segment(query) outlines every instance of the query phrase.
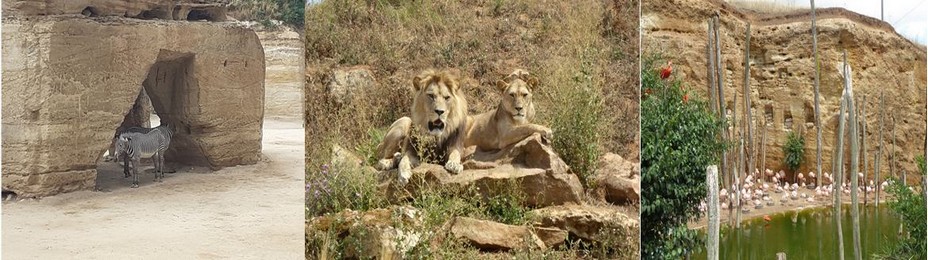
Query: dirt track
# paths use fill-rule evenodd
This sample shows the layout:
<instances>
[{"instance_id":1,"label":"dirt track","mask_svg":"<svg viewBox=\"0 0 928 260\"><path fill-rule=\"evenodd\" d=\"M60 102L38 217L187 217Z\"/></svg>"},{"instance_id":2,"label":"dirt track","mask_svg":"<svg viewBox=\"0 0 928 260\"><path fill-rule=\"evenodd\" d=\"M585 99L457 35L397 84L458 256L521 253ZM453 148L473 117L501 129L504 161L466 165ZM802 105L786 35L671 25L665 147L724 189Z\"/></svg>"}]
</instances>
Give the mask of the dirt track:
<instances>
[{"instance_id":1,"label":"dirt track","mask_svg":"<svg viewBox=\"0 0 928 260\"><path fill-rule=\"evenodd\" d=\"M263 160L255 165L232 167L213 172L205 168L179 168L175 174L166 174L164 183L154 183L151 164L144 164L145 173L140 176L140 189L129 189L130 180L123 178L121 167L114 163L101 163L97 180L97 191L80 191L34 200L4 202L2 209L2 259L302 259L304 250L303 218L304 130L299 121L266 121L264 123Z\"/></svg>"}]
</instances>

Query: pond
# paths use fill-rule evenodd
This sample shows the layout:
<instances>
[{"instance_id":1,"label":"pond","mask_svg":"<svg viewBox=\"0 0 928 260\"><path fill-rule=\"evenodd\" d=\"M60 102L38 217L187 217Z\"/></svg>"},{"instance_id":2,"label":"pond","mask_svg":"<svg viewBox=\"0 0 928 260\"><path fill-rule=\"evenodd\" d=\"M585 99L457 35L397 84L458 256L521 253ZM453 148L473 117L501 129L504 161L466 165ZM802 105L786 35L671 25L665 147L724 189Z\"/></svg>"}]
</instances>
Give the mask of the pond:
<instances>
[{"instance_id":1,"label":"pond","mask_svg":"<svg viewBox=\"0 0 928 260\"><path fill-rule=\"evenodd\" d=\"M720 259L775 259L777 252L785 252L788 259L836 259L838 250L837 237L833 208L827 207L780 213L770 216L771 220L767 222L760 217L744 221L741 229L722 228L720 242ZM900 228L900 218L889 209L887 204L881 204L878 209L874 206L860 207L860 230L862 259L870 259L872 254L881 252L885 248L893 245L898 242L897 234ZM850 204L842 206L842 230L844 243L845 259L853 259L853 241L851 225ZM706 259L706 249L702 248L693 254L693 259ZM705 237L705 228L700 233Z\"/></svg>"}]
</instances>

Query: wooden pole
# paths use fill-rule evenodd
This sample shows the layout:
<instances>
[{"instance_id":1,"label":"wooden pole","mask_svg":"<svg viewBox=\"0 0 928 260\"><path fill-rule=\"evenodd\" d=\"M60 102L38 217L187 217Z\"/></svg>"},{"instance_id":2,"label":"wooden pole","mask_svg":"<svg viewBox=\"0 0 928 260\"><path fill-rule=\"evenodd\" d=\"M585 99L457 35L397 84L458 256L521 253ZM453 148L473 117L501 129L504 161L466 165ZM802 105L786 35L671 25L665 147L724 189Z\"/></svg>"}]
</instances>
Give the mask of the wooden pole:
<instances>
[{"instance_id":1,"label":"wooden pole","mask_svg":"<svg viewBox=\"0 0 928 260\"><path fill-rule=\"evenodd\" d=\"M845 53L845 96L848 101L849 125L850 152L851 154L850 175L851 182L850 186L851 190L851 212L853 244L854 259L858 260L862 259L860 244L858 196L858 175L860 158L859 157L859 137L857 115L856 107L853 92L852 78L850 66L847 62Z\"/></svg>"},{"instance_id":2,"label":"wooden pole","mask_svg":"<svg viewBox=\"0 0 928 260\"><path fill-rule=\"evenodd\" d=\"M861 111L860 116L861 119L860 122L861 129L862 151L861 153L863 162L863 166L862 173L863 171L864 193L864 205L867 205L868 201L868 193L867 189L868 185L866 180L867 178L868 165L867 156L868 151L867 148L867 127L866 104L866 96L862 96L862 100L860 108Z\"/></svg>"},{"instance_id":3,"label":"wooden pole","mask_svg":"<svg viewBox=\"0 0 928 260\"><path fill-rule=\"evenodd\" d=\"M720 227L719 210L719 203L718 170L717 166L712 165L707 167L707 187L709 196L708 211L709 222L708 227L707 259L712 260L719 260L719 231Z\"/></svg>"},{"instance_id":4,"label":"wooden pole","mask_svg":"<svg viewBox=\"0 0 928 260\"><path fill-rule=\"evenodd\" d=\"M814 109L815 117L816 139L816 183L816 187L821 186L822 170L822 129L819 102L819 75L820 69L817 51L817 35L815 21L815 9L814 0L810 0L811 6L811 11L812 25L811 23L814 70Z\"/></svg>"},{"instance_id":5,"label":"wooden pole","mask_svg":"<svg viewBox=\"0 0 928 260\"><path fill-rule=\"evenodd\" d=\"M747 160L747 168L746 170L748 175L752 175L755 171L754 158L752 155L754 154L754 148L753 144L754 140L753 131L753 124L751 108L750 74L750 53L751 31L751 25L749 22L746 27L745 53L744 64L745 67L744 72L744 115L745 117L743 121L746 128L747 140L745 150L748 155Z\"/></svg>"},{"instance_id":6,"label":"wooden pole","mask_svg":"<svg viewBox=\"0 0 928 260\"><path fill-rule=\"evenodd\" d=\"M876 187L877 191L875 204L879 207L880 201L880 197L882 188L881 169L881 162L883 158L883 149L884 145L883 141L884 117L884 110L885 103L884 94L881 89L880 102L880 110L879 143L879 148L878 153L875 164L876 183Z\"/></svg>"},{"instance_id":7,"label":"wooden pole","mask_svg":"<svg viewBox=\"0 0 928 260\"><path fill-rule=\"evenodd\" d=\"M836 170L836 176L834 186L834 208L835 220L838 238L838 247L839 259L843 260L844 256L843 235L841 221L841 197L843 178L843 148L845 120L845 115L848 100L842 96L838 117L839 119L839 124L837 134L838 141L836 147L837 148L836 152L837 156L833 157ZM848 85L845 81L845 87Z\"/></svg>"}]
</instances>

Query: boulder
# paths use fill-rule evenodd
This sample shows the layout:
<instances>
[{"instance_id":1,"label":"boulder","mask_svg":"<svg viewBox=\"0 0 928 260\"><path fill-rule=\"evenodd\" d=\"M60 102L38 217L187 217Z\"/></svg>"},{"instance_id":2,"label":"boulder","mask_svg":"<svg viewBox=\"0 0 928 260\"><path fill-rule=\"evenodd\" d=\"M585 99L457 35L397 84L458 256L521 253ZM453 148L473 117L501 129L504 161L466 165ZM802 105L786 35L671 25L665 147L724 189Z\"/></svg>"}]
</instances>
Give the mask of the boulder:
<instances>
[{"instance_id":1,"label":"boulder","mask_svg":"<svg viewBox=\"0 0 928 260\"><path fill-rule=\"evenodd\" d=\"M595 185L593 193L606 201L615 204L622 204L637 203L640 199L640 171L639 164L625 160L621 156L611 153L607 153L600 158L593 178Z\"/></svg>"},{"instance_id":2,"label":"boulder","mask_svg":"<svg viewBox=\"0 0 928 260\"><path fill-rule=\"evenodd\" d=\"M376 87L376 82L372 72L368 66L356 66L354 67L336 69L332 72L326 89L327 93L337 102L341 104L346 102L354 96Z\"/></svg>"},{"instance_id":3,"label":"boulder","mask_svg":"<svg viewBox=\"0 0 928 260\"><path fill-rule=\"evenodd\" d=\"M423 218L421 213L418 209L407 206L392 206L385 209L376 209L364 212L359 212L352 210L346 210L338 213L313 218L307 222L306 231L307 236L319 235L327 233L331 234L343 241L357 241L355 245L345 247L345 257L367 259L371 258L384 259L402 259L405 253L417 245L423 240L422 225Z\"/></svg>"},{"instance_id":4,"label":"boulder","mask_svg":"<svg viewBox=\"0 0 928 260\"><path fill-rule=\"evenodd\" d=\"M453 176L441 166L432 164L423 164L413 169L413 175L408 185L403 189L414 194L420 190L426 185L434 185L456 187L476 186L481 194L488 196L493 196L512 188L518 188L524 197L524 206L535 207L581 203L582 187L577 176L569 172L569 168L553 151L548 145L542 143L542 138L536 134L518 143L510 148L495 154L474 155L475 158L483 158L482 162L490 162L495 166L487 169L470 169L466 167L462 173ZM382 181L393 182L396 178L397 170L382 172Z\"/></svg>"},{"instance_id":5,"label":"boulder","mask_svg":"<svg viewBox=\"0 0 928 260\"><path fill-rule=\"evenodd\" d=\"M552 227L568 231L572 235L588 241L604 241L614 234L605 234L611 232L637 237L639 233L639 222L635 219L631 218L620 212L617 208L592 206L586 205L561 205L537 209L530 212L533 217L533 225L541 227Z\"/></svg>"},{"instance_id":6,"label":"boulder","mask_svg":"<svg viewBox=\"0 0 928 260\"><path fill-rule=\"evenodd\" d=\"M3 32L2 145L3 189L25 197L46 196L62 192L93 189L97 163L109 146L114 134L144 88L162 122L174 125L175 134L166 157L167 162L216 168L256 163L260 158L264 104L264 59L260 43L252 30L227 24L156 21L122 18L91 19L69 16L8 17L4 12ZM49 1L20 1L19 5ZM49 6L66 1L50 1ZM4 10L16 7L4 5Z\"/></svg>"},{"instance_id":7,"label":"boulder","mask_svg":"<svg viewBox=\"0 0 928 260\"><path fill-rule=\"evenodd\" d=\"M546 248L545 243L527 227L510 225L495 222L464 217L457 217L451 228L451 232L455 237L464 239L468 241L476 247L485 250L506 250L530 248Z\"/></svg>"}]
</instances>

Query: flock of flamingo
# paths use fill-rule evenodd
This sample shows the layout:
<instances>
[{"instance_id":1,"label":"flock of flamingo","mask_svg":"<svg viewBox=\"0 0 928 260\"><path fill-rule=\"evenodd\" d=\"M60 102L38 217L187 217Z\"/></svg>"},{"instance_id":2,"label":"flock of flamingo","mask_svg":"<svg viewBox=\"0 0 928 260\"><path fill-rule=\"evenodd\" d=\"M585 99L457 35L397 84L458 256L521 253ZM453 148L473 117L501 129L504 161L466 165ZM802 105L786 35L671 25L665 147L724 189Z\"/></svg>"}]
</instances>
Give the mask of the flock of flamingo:
<instances>
[{"instance_id":1,"label":"flock of flamingo","mask_svg":"<svg viewBox=\"0 0 928 260\"><path fill-rule=\"evenodd\" d=\"M813 171L806 174L800 173L795 176L793 184L786 180L787 174L782 170L776 172L767 168L761 178L760 171L755 170L754 174L748 174L742 179L738 179L728 188L722 188L719 192L719 203L721 210L726 210L730 207L737 207L734 190L739 192L741 205L743 211L748 212L751 206L756 209L776 205L775 197L779 196L780 203L786 203L791 200L795 201L802 200L809 203L813 203L817 201L832 201L835 190L834 176L826 172L822 174L821 186L815 186L816 175ZM863 173L858 173L858 192L866 194L875 192L878 188L873 180L865 181ZM841 191L848 196L851 192L850 180L845 180L840 185ZM893 182L890 180L886 180L881 183L879 188L883 190ZM699 207L704 213L707 207L705 199Z\"/></svg>"}]
</instances>

